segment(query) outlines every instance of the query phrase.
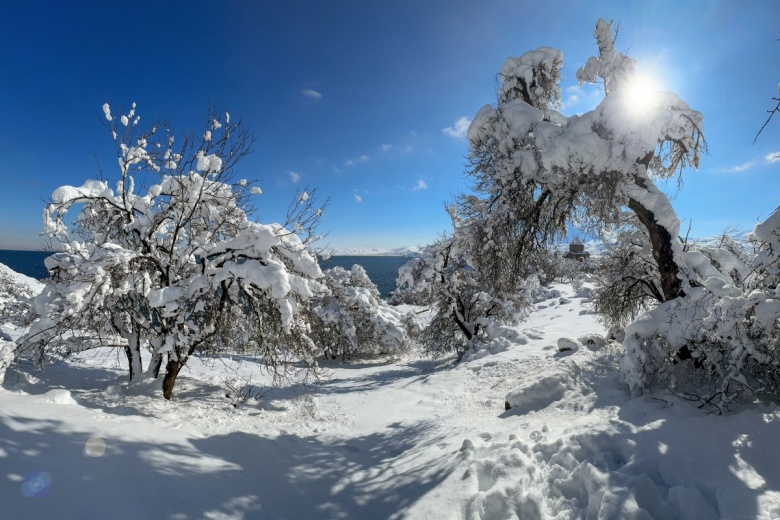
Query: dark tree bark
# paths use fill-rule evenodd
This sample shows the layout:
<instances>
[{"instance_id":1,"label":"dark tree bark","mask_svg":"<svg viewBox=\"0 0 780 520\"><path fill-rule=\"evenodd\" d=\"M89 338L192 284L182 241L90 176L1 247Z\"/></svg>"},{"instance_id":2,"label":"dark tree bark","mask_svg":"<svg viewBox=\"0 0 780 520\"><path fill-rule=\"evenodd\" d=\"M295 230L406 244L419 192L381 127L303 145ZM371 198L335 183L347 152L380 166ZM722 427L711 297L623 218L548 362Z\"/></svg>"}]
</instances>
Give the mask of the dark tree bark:
<instances>
[{"instance_id":1,"label":"dark tree bark","mask_svg":"<svg viewBox=\"0 0 780 520\"><path fill-rule=\"evenodd\" d=\"M653 257L659 270L661 282L662 301L667 301L684 295L681 282L678 276L679 272L679 267L674 260L672 246L673 237L665 227L659 224L654 213L646 208L640 203L634 199L629 199L629 208L635 212L641 223L645 226L651 241Z\"/></svg>"},{"instance_id":2,"label":"dark tree bark","mask_svg":"<svg viewBox=\"0 0 780 520\"><path fill-rule=\"evenodd\" d=\"M183 365L179 360L170 357L166 365L166 373L162 383L163 389L163 397L168 400L172 399L173 395L173 390L177 376Z\"/></svg>"}]
</instances>

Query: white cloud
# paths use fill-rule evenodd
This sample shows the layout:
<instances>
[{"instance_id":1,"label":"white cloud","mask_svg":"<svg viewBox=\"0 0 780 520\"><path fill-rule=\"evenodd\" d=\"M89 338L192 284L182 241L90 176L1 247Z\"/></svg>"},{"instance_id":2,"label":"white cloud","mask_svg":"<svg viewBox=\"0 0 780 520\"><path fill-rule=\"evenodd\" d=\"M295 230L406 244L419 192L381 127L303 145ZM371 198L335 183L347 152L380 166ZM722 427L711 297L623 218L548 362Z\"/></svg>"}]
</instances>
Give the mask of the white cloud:
<instances>
[{"instance_id":1,"label":"white cloud","mask_svg":"<svg viewBox=\"0 0 780 520\"><path fill-rule=\"evenodd\" d=\"M315 90L311 89L306 89L301 92L303 96L313 99L318 100L322 99L322 94L319 92Z\"/></svg>"},{"instance_id":2,"label":"white cloud","mask_svg":"<svg viewBox=\"0 0 780 520\"><path fill-rule=\"evenodd\" d=\"M564 89L565 94L561 102L561 110L565 110L569 108L578 104L581 100L581 87L578 85L574 86L570 86Z\"/></svg>"},{"instance_id":3,"label":"white cloud","mask_svg":"<svg viewBox=\"0 0 780 520\"><path fill-rule=\"evenodd\" d=\"M766 155L761 159L755 159L742 163L730 168L725 168L725 171L731 173L741 173L752 169L762 164L767 164L780 163L780 151L773 152Z\"/></svg>"},{"instance_id":4,"label":"white cloud","mask_svg":"<svg viewBox=\"0 0 780 520\"><path fill-rule=\"evenodd\" d=\"M447 135L458 139L465 138L467 133L468 128L471 123L471 119L466 116L458 118L453 125L442 129L442 132Z\"/></svg>"},{"instance_id":5,"label":"white cloud","mask_svg":"<svg viewBox=\"0 0 780 520\"><path fill-rule=\"evenodd\" d=\"M350 159L345 162L345 165L349 167L353 167L361 163L367 162L371 158L367 155L363 155L355 159Z\"/></svg>"},{"instance_id":6,"label":"white cloud","mask_svg":"<svg viewBox=\"0 0 780 520\"><path fill-rule=\"evenodd\" d=\"M415 191L423 190L427 189L427 185L423 179L418 179L418 180L415 185L412 189Z\"/></svg>"},{"instance_id":7,"label":"white cloud","mask_svg":"<svg viewBox=\"0 0 780 520\"><path fill-rule=\"evenodd\" d=\"M300 179L301 176L300 173L291 170L287 172L289 173L288 174L292 183L297 183Z\"/></svg>"},{"instance_id":8,"label":"white cloud","mask_svg":"<svg viewBox=\"0 0 780 520\"><path fill-rule=\"evenodd\" d=\"M770 163L780 162L780 152L774 152L765 156L764 159L765 162Z\"/></svg>"},{"instance_id":9,"label":"white cloud","mask_svg":"<svg viewBox=\"0 0 780 520\"><path fill-rule=\"evenodd\" d=\"M354 200L358 203L362 203L362 197L360 195L356 194L354 194Z\"/></svg>"},{"instance_id":10,"label":"white cloud","mask_svg":"<svg viewBox=\"0 0 780 520\"><path fill-rule=\"evenodd\" d=\"M728 172L739 173L744 172L751 169L756 165L755 161L750 161L727 169Z\"/></svg>"},{"instance_id":11,"label":"white cloud","mask_svg":"<svg viewBox=\"0 0 780 520\"><path fill-rule=\"evenodd\" d=\"M564 88L560 108L561 112L569 111L580 114L593 109L600 103L603 98L603 94L598 85L587 84L583 85L574 85Z\"/></svg>"},{"instance_id":12,"label":"white cloud","mask_svg":"<svg viewBox=\"0 0 780 520\"><path fill-rule=\"evenodd\" d=\"M382 152L386 152L390 151L393 147L392 145L388 144L381 144L379 148Z\"/></svg>"}]
</instances>

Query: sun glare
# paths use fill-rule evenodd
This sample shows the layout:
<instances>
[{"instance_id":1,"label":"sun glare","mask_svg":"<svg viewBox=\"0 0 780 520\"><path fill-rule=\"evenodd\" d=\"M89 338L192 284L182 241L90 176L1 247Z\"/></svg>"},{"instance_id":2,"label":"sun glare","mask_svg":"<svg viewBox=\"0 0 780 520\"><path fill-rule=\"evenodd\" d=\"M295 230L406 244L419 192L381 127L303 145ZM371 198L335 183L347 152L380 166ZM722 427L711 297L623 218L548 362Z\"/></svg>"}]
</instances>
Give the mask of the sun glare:
<instances>
[{"instance_id":1,"label":"sun glare","mask_svg":"<svg viewBox=\"0 0 780 520\"><path fill-rule=\"evenodd\" d=\"M624 95L624 101L629 112L638 116L647 116L657 104L659 100L659 85L653 78L643 75L637 74L627 86Z\"/></svg>"}]
</instances>

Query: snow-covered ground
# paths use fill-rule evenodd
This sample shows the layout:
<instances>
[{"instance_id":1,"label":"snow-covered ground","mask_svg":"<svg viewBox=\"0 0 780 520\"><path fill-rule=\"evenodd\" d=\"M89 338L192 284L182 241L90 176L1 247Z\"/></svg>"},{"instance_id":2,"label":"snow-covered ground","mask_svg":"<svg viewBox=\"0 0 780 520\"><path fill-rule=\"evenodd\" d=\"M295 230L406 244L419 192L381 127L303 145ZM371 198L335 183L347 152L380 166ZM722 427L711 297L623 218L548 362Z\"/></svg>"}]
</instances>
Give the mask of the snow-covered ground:
<instances>
[{"instance_id":1,"label":"snow-covered ground","mask_svg":"<svg viewBox=\"0 0 780 520\"><path fill-rule=\"evenodd\" d=\"M518 329L503 329L485 350L460 362L411 358L392 363L328 364L329 377L319 383L262 390L266 378L249 359L192 360L178 381L175 401L162 400L158 382L126 388L126 369L114 352L91 353L31 376L9 369L0 401L0 518L330 519L472 519L597 518L768 519L780 517L780 408L757 404L731 416L709 416L668 395L629 398L616 370L619 348L588 335L604 333L583 300L569 286L560 286L561 296L538 303L536 311ZM251 380L258 398L234 405L226 396L226 382L239 386ZM559 343L575 349L560 353Z\"/></svg>"}]
</instances>

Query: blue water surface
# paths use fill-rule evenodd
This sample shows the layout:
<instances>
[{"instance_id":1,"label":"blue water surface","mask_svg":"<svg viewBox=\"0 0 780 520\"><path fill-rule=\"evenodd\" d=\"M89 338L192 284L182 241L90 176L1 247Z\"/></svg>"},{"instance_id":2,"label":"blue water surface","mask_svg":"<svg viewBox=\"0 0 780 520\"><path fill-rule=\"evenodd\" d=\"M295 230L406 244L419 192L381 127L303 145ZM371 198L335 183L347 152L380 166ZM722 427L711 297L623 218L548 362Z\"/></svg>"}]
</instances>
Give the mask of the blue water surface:
<instances>
[{"instance_id":1,"label":"blue water surface","mask_svg":"<svg viewBox=\"0 0 780 520\"><path fill-rule=\"evenodd\" d=\"M0 263L5 265L17 272L38 280L48 278L48 272L44 264L44 259L53 253L46 251L28 251L0 250Z\"/></svg>"},{"instance_id":2,"label":"blue water surface","mask_svg":"<svg viewBox=\"0 0 780 520\"><path fill-rule=\"evenodd\" d=\"M333 256L319 264L323 270L337 266L349 269L355 264L361 265L366 271L369 277L378 288L382 297L386 298L396 287L396 278L399 267L405 263L409 258L398 256ZM48 273L44 265L44 259L52 253L44 251L24 251L0 250L0 263L4 264L15 271L40 280L48 277Z\"/></svg>"},{"instance_id":3,"label":"blue water surface","mask_svg":"<svg viewBox=\"0 0 780 520\"><path fill-rule=\"evenodd\" d=\"M320 265L323 270L337 266L349 269L355 264L361 265L365 270L371 280L378 288L382 298L387 298L392 291L396 289L396 279L399 268L410 259L400 256L333 256L325 261L320 261Z\"/></svg>"}]
</instances>

